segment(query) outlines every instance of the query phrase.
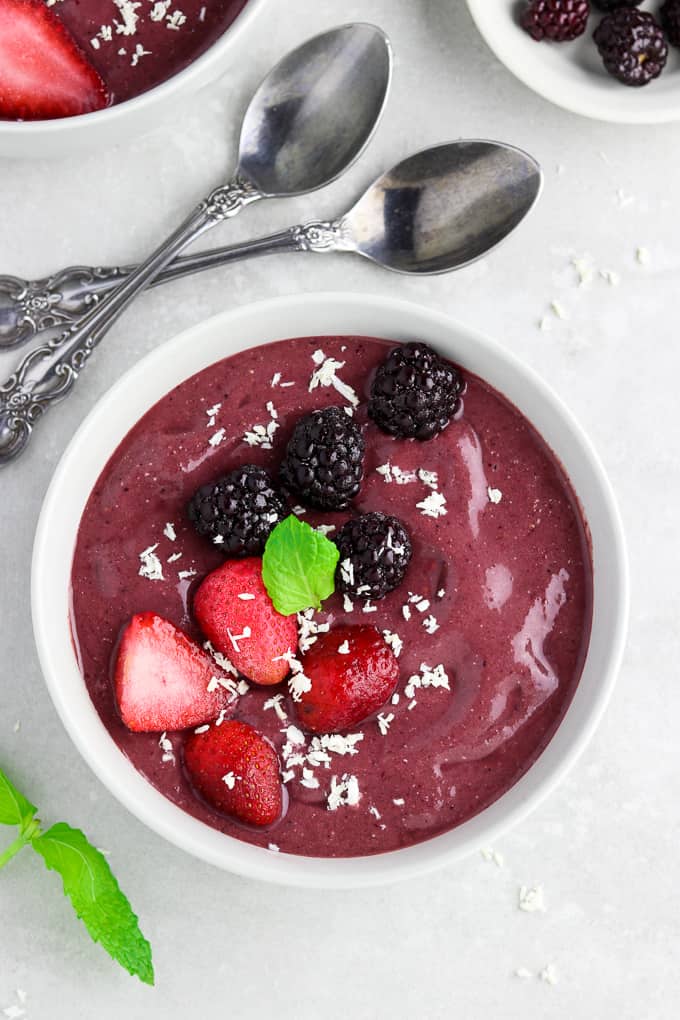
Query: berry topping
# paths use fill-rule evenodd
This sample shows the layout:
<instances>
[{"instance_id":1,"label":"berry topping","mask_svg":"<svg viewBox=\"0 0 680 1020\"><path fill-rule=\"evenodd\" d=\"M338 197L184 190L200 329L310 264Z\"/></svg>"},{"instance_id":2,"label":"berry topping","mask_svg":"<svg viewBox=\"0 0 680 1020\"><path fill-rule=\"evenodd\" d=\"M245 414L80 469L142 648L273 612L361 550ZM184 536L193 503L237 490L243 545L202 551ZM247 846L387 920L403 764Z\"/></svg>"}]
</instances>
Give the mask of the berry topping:
<instances>
[{"instance_id":1,"label":"berry topping","mask_svg":"<svg viewBox=\"0 0 680 1020\"><path fill-rule=\"evenodd\" d=\"M191 782L206 801L218 810L251 825L260 826L272 825L282 813L282 796L278 757L272 745L253 727L241 721L230 721L201 733L194 733L187 739L184 750L184 763Z\"/></svg>"},{"instance_id":2,"label":"berry topping","mask_svg":"<svg viewBox=\"0 0 680 1020\"><path fill-rule=\"evenodd\" d=\"M600 10L608 13L614 10L622 8L631 8L639 6L643 0L592 0L594 6Z\"/></svg>"},{"instance_id":3,"label":"berry topping","mask_svg":"<svg viewBox=\"0 0 680 1020\"><path fill-rule=\"evenodd\" d=\"M252 556L261 554L270 532L287 514L282 496L273 486L271 478L267 471L254 465L243 465L213 483L198 488L188 505L188 516L198 533L211 539L228 556Z\"/></svg>"},{"instance_id":4,"label":"berry topping","mask_svg":"<svg viewBox=\"0 0 680 1020\"><path fill-rule=\"evenodd\" d=\"M521 26L537 41L547 39L557 42L573 40L584 33L590 11L590 0L529 0L520 17Z\"/></svg>"},{"instance_id":5,"label":"berry topping","mask_svg":"<svg viewBox=\"0 0 680 1020\"><path fill-rule=\"evenodd\" d=\"M651 14L637 10L619 9L605 16L595 31L593 37L608 72L626 85L639 87L647 84L661 73L667 59L668 47L661 28Z\"/></svg>"},{"instance_id":6,"label":"berry topping","mask_svg":"<svg viewBox=\"0 0 680 1020\"><path fill-rule=\"evenodd\" d=\"M294 655L298 642L296 616L282 616L275 609L262 581L262 561L257 558L228 561L206 577L195 594L193 606L195 617L202 631L218 651L225 655L244 676L258 684L270 685L280 683L291 669L286 657Z\"/></svg>"},{"instance_id":7,"label":"berry topping","mask_svg":"<svg viewBox=\"0 0 680 1020\"><path fill-rule=\"evenodd\" d=\"M202 724L217 717L229 704L230 696L223 687L210 681L227 677L207 654L169 621L151 612L134 615L127 627L120 643L115 670L114 685L121 718L129 730L140 732L155 732L179 730Z\"/></svg>"},{"instance_id":8,"label":"berry topping","mask_svg":"<svg viewBox=\"0 0 680 1020\"><path fill-rule=\"evenodd\" d=\"M372 385L369 406L369 415L383 431L405 438L429 439L444 429L457 409L463 385L458 371L440 358L438 354L424 343L409 343L394 348L377 371Z\"/></svg>"},{"instance_id":9,"label":"berry topping","mask_svg":"<svg viewBox=\"0 0 680 1020\"><path fill-rule=\"evenodd\" d=\"M302 693L296 708L301 725L315 733L332 733L353 727L381 707L393 692L399 677L398 661L378 631L373 626L347 626L336 628L318 637L316 642L303 659L303 672L311 682L311 688Z\"/></svg>"},{"instance_id":10,"label":"berry topping","mask_svg":"<svg viewBox=\"0 0 680 1020\"><path fill-rule=\"evenodd\" d=\"M660 20L669 42L676 47L680 47L680 0L665 0L660 9Z\"/></svg>"},{"instance_id":11,"label":"berry topping","mask_svg":"<svg viewBox=\"0 0 680 1020\"><path fill-rule=\"evenodd\" d=\"M379 599L397 587L403 579L412 554L410 537L403 523L396 518L379 512L373 512L348 520L342 527L335 540L341 555L336 570L336 586L342 592L367 599Z\"/></svg>"},{"instance_id":12,"label":"berry topping","mask_svg":"<svg viewBox=\"0 0 680 1020\"><path fill-rule=\"evenodd\" d=\"M103 82L58 18L39 0L0 0L0 117L15 120L31 120L52 119L88 113L107 106L107 93Z\"/></svg>"},{"instance_id":13,"label":"berry topping","mask_svg":"<svg viewBox=\"0 0 680 1020\"><path fill-rule=\"evenodd\" d=\"M342 509L358 494L363 473L364 441L359 427L341 408L332 406L321 410L314 411L299 420L288 443L284 460L281 467L281 477L285 485L311 506L325 510Z\"/></svg>"}]
</instances>

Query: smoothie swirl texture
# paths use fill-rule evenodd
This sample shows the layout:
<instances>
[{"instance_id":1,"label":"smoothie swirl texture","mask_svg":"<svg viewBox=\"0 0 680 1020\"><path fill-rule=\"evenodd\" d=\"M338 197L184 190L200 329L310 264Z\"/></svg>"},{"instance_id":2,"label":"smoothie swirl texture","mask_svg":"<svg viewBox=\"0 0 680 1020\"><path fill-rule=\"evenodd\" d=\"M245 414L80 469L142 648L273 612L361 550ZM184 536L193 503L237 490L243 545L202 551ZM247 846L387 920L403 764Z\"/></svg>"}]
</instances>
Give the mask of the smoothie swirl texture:
<instances>
[{"instance_id":1,"label":"smoothie swirl texture","mask_svg":"<svg viewBox=\"0 0 680 1020\"><path fill-rule=\"evenodd\" d=\"M372 854L409 846L463 823L497 799L523 775L546 746L569 706L586 658L592 613L592 571L587 526L563 467L528 421L500 393L467 372L459 411L445 430L426 442L387 436L367 416L371 378L396 342L359 336L304 337L250 348L201 371L169 392L132 428L104 469L83 512L73 561L71 625L85 682L97 711L117 744L152 785L187 812L235 838L290 853L326 857ZM240 693L235 715L261 732L278 752L284 780L284 814L273 826L257 830L217 812L195 795L182 765L185 733L145 734L128 732L118 714L112 683L112 664L122 630L135 613L156 612L203 644L191 610L193 593L204 577L225 561L221 551L192 529L185 507L198 488L247 462L263 467L276 479L285 447L300 416L330 405L347 406L362 429L366 449L361 490L349 508L331 513L290 507L312 526L324 525L330 538L354 515L378 511L399 517L409 530L413 552L403 583L378 601L351 600L337 592L301 623L305 633L350 625L375 625L398 655L400 677L393 697L349 734L315 736L302 730L287 686L259 687L234 678Z\"/></svg>"}]
</instances>

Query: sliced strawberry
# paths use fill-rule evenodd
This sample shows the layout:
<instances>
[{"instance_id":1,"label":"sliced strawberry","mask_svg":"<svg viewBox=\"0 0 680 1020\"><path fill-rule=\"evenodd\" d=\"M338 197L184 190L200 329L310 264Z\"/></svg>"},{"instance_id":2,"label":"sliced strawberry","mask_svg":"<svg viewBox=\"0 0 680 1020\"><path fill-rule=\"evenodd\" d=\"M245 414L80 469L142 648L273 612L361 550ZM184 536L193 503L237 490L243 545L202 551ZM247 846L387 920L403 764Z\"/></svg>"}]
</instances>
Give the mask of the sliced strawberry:
<instances>
[{"instance_id":1,"label":"sliced strawberry","mask_svg":"<svg viewBox=\"0 0 680 1020\"><path fill-rule=\"evenodd\" d=\"M131 730L139 732L155 732L179 730L198 725L215 718L236 701L223 686L216 684L214 679L227 680L226 675L203 650L167 620L150 612L135 615L126 628L118 652L114 680L116 697L123 722Z\"/></svg>"},{"instance_id":2,"label":"sliced strawberry","mask_svg":"<svg viewBox=\"0 0 680 1020\"><path fill-rule=\"evenodd\" d=\"M345 730L364 720L381 706L393 692L399 677L399 668L397 659L378 631L373 626L347 626L337 628L321 636L302 660L303 672L311 682L311 689L303 694L295 706L302 726L315 733L325 733Z\"/></svg>"},{"instance_id":3,"label":"sliced strawberry","mask_svg":"<svg viewBox=\"0 0 680 1020\"><path fill-rule=\"evenodd\" d=\"M101 109L107 105L108 99L105 85L57 16L40 0L0 0L0 117L16 120L52 119L82 114Z\"/></svg>"},{"instance_id":4,"label":"sliced strawberry","mask_svg":"<svg viewBox=\"0 0 680 1020\"><path fill-rule=\"evenodd\" d=\"M194 614L200 628L216 649L229 658L242 674L258 684L270 685L280 683L291 669L284 656L288 653L294 654L298 645L296 616L283 616L275 610L262 579L262 561L258 558L246 558L241 560L230 560L207 576L196 593L193 604Z\"/></svg>"},{"instance_id":5,"label":"sliced strawberry","mask_svg":"<svg viewBox=\"0 0 680 1020\"><path fill-rule=\"evenodd\" d=\"M278 756L270 743L253 727L241 721L230 721L199 734L192 734L185 744L184 759L189 778L197 790L212 806L249 824L260 826L270 825L280 816L282 809L282 794Z\"/></svg>"}]
</instances>

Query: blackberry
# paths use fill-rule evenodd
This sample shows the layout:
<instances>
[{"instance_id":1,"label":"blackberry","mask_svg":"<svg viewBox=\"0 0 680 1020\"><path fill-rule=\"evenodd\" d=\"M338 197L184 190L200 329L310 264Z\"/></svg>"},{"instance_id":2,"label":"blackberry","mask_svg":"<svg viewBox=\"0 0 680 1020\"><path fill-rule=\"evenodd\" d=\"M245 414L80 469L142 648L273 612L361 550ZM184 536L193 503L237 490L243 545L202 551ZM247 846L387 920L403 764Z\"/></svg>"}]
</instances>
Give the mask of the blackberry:
<instances>
[{"instance_id":1,"label":"blackberry","mask_svg":"<svg viewBox=\"0 0 680 1020\"><path fill-rule=\"evenodd\" d=\"M460 374L424 343L409 343L393 349L378 370L372 385L368 411L370 416L383 431L405 438L429 439L444 429L457 409L463 384Z\"/></svg>"},{"instance_id":2,"label":"blackberry","mask_svg":"<svg viewBox=\"0 0 680 1020\"><path fill-rule=\"evenodd\" d=\"M646 12L626 8L617 10L605 16L595 31L593 36L607 71L626 85L637 87L645 85L658 76L666 63L668 47L661 28L652 15Z\"/></svg>"},{"instance_id":3,"label":"blackberry","mask_svg":"<svg viewBox=\"0 0 680 1020\"><path fill-rule=\"evenodd\" d=\"M363 473L364 441L360 428L340 407L332 406L314 411L299 420L288 443L281 469L281 478L286 487L298 494L303 502L322 510L342 509L358 494Z\"/></svg>"},{"instance_id":4,"label":"blackberry","mask_svg":"<svg viewBox=\"0 0 680 1020\"><path fill-rule=\"evenodd\" d=\"M643 0L592 0L595 7L602 11L608 13L614 10L622 8L631 8L639 6Z\"/></svg>"},{"instance_id":5,"label":"blackberry","mask_svg":"<svg viewBox=\"0 0 680 1020\"><path fill-rule=\"evenodd\" d=\"M547 39L557 42L573 40L584 33L590 10L590 0L530 0L520 16L520 23L523 29L529 33L534 40L539 41Z\"/></svg>"},{"instance_id":6,"label":"blackberry","mask_svg":"<svg viewBox=\"0 0 680 1020\"><path fill-rule=\"evenodd\" d=\"M680 0L668 0L661 6L660 13L661 23L666 34L668 40L674 47L680 47Z\"/></svg>"},{"instance_id":7,"label":"blackberry","mask_svg":"<svg viewBox=\"0 0 680 1020\"><path fill-rule=\"evenodd\" d=\"M412 555L412 549L409 535L403 523L397 518L378 512L373 512L348 520L342 527L335 540L340 556L336 572L336 585L339 590L350 595L367 599L379 599L397 587L403 579Z\"/></svg>"},{"instance_id":8,"label":"blackberry","mask_svg":"<svg viewBox=\"0 0 680 1020\"><path fill-rule=\"evenodd\" d=\"M195 529L200 535L210 538L229 557L260 555L271 531L288 514L281 494L273 487L270 475L262 468L249 464L238 468L221 478L198 489L188 504L187 510L189 518Z\"/></svg>"}]
</instances>

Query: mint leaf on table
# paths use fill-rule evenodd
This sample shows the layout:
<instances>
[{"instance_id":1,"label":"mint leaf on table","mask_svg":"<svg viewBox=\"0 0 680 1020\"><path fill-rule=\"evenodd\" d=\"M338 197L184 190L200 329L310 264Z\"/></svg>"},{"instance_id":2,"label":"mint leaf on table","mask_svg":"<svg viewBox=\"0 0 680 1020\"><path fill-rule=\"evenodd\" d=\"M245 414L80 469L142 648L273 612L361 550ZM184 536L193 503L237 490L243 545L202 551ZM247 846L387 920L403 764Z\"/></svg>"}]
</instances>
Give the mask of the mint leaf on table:
<instances>
[{"instance_id":1,"label":"mint leaf on table","mask_svg":"<svg viewBox=\"0 0 680 1020\"><path fill-rule=\"evenodd\" d=\"M333 542L294 515L289 515L273 529L265 545L262 568L263 581L276 610L283 615L289 615L311 608L320 608L322 601L333 593L335 585L335 570L339 557L339 551Z\"/></svg>"},{"instance_id":2,"label":"mint leaf on table","mask_svg":"<svg viewBox=\"0 0 680 1020\"><path fill-rule=\"evenodd\" d=\"M63 882L64 892L70 899L78 917L83 921L93 941L97 942L132 975L136 975L147 984L154 984L151 948L139 929L138 920L101 852L91 845L83 833L64 823L58 823L44 833L32 839L33 849L42 856L48 869L58 872Z\"/></svg>"},{"instance_id":3,"label":"mint leaf on table","mask_svg":"<svg viewBox=\"0 0 680 1020\"><path fill-rule=\"evenodd\" d=\"M0 769L0 823L7 825L16 825L23 828L32 820L38 809L28 801L13 785L5 774Z\"/></svg>"},{"instance_id":4,"label":"mint leaf on table","mask_svg":"<svg viewBox=\"0 0 680 1020\"><path fill-rule=\"evenodd\" d=\"M43 859L48 869L60 874L65 892L93 940L100 943L105 950L132 975L138 976L143 982L153 985L154 981L151 947L140 930L137 919L102 853L91 845L84 834L64 823L58 823L42 834L39 821L35 816L37 809L14 786L0 768L0 823L19 826L19 834L13 843L0 853L0 870L25 846L30 845Z\"/></svg>"}]
</instances>

